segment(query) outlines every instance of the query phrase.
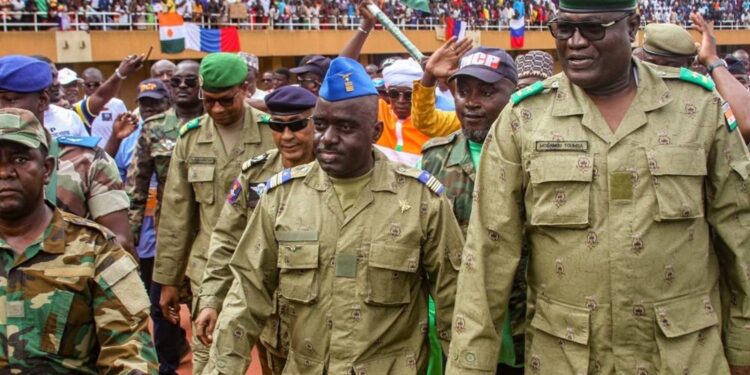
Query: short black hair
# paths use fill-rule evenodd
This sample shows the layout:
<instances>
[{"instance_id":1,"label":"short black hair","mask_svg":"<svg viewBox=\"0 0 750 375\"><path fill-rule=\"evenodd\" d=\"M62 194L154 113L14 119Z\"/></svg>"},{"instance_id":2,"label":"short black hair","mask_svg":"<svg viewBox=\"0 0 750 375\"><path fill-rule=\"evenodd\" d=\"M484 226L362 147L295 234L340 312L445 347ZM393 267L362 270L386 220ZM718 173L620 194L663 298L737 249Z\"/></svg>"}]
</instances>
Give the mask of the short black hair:
<instances>
[{"instance_id":1,"label":"short black hair","mask_svg":"<svg viewBox=\"0 0 750 375\"><path fill-rule=\"evenodd\" d=\"M289 69L283 67L281 68L276 69L275 74L283 75L284 76L288 79L292 78L291 77L291 73Z\"/></svg>"}]
</instances>

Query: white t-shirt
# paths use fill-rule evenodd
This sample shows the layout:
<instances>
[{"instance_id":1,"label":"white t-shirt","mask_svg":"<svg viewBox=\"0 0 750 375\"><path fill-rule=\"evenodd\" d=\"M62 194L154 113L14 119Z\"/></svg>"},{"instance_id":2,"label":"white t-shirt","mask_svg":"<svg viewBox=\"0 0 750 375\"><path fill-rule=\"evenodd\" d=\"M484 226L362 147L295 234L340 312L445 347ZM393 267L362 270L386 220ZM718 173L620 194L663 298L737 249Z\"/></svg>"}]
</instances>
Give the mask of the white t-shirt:
<instances>
[{"instance_id":1,"label":"white t-shirt","mask_svg":"<svg viewBox=\"0 0 750 375\"><path fill-rule=\"evenodd\" d=\"M89 135L81 119L74 111L63 108L53 104L50 104L48 109L44 113L44 125L50 132L53 137L65 136L82 137L90 136Z\"/></svg>"},{"instance_id":2,"label":"white t-shirt","mask_svg":"<svg viewBox=\"0 0 750 375\"><path fill-rule=\"evenodd\" d=\"M101 137L99 144L100 147L104 147L111 135L114 122L118 115L128 111L123 101L117 98L112 98L95 119L92 124L92 136L96 136Z\"/></svg>"},{"instance_id":3,"label":"white t-shirt","mask_svg":"<svg viewBox=\"0 0 750 375\"><path fill-rule=\"evenodd\" d=\"M265 90L257 89L257 87L255 93L250 97L253 99L264 99L268 92L264 91Z\"/></svg>"}]
</instances>

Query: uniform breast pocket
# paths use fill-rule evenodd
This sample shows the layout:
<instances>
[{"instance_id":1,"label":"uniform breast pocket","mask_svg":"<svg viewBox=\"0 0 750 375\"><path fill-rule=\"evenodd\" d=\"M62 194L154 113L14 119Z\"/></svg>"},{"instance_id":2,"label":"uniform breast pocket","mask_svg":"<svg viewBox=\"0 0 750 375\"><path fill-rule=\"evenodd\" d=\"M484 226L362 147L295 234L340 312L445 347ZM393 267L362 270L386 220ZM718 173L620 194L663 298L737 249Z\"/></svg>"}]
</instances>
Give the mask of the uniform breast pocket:
<instances>
[{"instance_id":1,"label":"uniform breast pocket","mask_svg":"<svg viewBox=\"0 0 750 375\"><path fill-rule=\"evenodd\" d=\"M279 280L279 294L288 300L308 304L314 303L318 295L318 286L320 277L318 273L319 263L319 242L280 242L279 247L277 265L280 269Z\"/></svg>"},{"instance_id":2,"label":"uniform breast pocket","mask_svg":"<svg viewBox=\"0 0 750 375\"><path fill-rule=\"evenodd\" d=\"M416 280L419 263L420 247L416 245L411 245L391 243L372 243L368 258L368 266L365 290L365 302L374 305L392 306L406 304L411 301L411 291L413 284Z\"/></svg>"},{"instance_id":3,"label":"uniform breast pocket","mask_svg":"<svg viewBox=\"0 0 750 375\"><path fill-rule=\"evenodd\" d=\"M705 178L707 173L705 150L697 146L693 148L684 146L660 146L647 152L647 158L658 207L655 217L656 221L669 220L680 220L704 217L703 191Z\"/></svg>"},{"instance_id":4,"label":"uniform breast pocket","mask_svg":"<svg viewBox=\"0 0 750 375\"><path fill-rule=\"evenodd\" d=\"M589 225L589 210L594 161L593 156L586 154L539 154L531 160L529 172L532 192L531 197L531 202L526 202L531 225L581 228Z\"/></svg>"},{"instance_id":5,"label":"uniform breast pocket","mask_svg":"<svg viewBox=\"0 0 750 375\"><path fill-rule=\"evenodd\" d=\"M214 182L215 165L211 164L195 164L188 167L188 181L192 186L195 193L196 199L197 202L205 204L212 204L214 201Z\"/></svg>"}]
</instances>

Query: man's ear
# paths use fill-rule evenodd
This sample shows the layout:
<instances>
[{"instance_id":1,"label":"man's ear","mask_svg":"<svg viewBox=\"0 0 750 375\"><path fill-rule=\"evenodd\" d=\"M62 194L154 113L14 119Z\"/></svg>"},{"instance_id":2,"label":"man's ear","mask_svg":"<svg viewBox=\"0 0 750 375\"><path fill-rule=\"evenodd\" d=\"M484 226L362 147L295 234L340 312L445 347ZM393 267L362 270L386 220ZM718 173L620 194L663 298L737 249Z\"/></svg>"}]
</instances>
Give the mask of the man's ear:
<instances>
[{"instance_id":1,"label":"man's ear","mask_svg":"<svg viewBox=\"0 0 750 375\"><path fill-rule=\"evenodd\" d=\"M46 185L50 183L52 176L56 169L56 158L51 156L47 156L47 157L44 161L45 170L43 180L44 184Z\"/></svg>"},{"instance_id":2,"label":"man's ear","mask_svg":"<svg viewBox=\"0 0 750 375\"><path fill-rule=\"evenodd\" d=\"M628 18L628 23L630 42L635 42L637 35L638 32L640 28L640 15L636 13L635 13Z\"/></svg>"},{"instance_id":3,"label":"man's ear","mask_svg":"<svg viewBox=\"0 0 750 375\"><path fill-rule=\"evenodd\" d=\"M379 121L373 125L373 144L377 143L377 142L382 134L383 130L383 121Z\"/></svg>"},{"instance_id":4,"label":"man's ear","mask_svg":"<svg viewBox=\"0 0 750 375\"><path fill-rule=\"evenodd\" d=\"M50 96L49 92L50 88L40 92L39 96L38 105L38 111L43 114L48 108L50 103Z\"/></svg>"}]
</instances>

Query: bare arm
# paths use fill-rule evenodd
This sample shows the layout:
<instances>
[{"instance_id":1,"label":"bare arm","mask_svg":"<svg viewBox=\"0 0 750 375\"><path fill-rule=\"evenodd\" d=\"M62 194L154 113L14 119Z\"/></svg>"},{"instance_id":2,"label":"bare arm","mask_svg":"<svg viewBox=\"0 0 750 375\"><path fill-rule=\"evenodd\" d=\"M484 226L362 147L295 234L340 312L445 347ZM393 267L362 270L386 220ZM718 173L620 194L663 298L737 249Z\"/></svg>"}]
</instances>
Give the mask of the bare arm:
<instances>
[{"instance_id":1,"label":"bare arm","mask_svg":"<svg viewBox=\"0 0 750 375\"><path fill-rule=\"evenodd\" d=\"M139 55L131 55L125 58L120 64L118 68L120 75L114 74L105 82L88 98L87 107L88 112L94 117L98 115L110 100L116 96L119 91L124 80L119 77L125 77L138 70L143 66L143 62L145 58L145 54Z\"/></svg>"},{"instance_id":2,"label":"bare arm","mask_svg":"<svg viewBox=\"0 0 750 375\"><path fill-rule=\"evenodd\" d=\"M99 217L95 219L96 222L107 228L115 234L118 243L137 260L138 256L135 250L131 230L128 219L128 210L119 210Z\"/></svg>"},{"instance_id":3,"label":"bare arm","mask_svg":"<svg viewBox=\"0 0 750 375\"><path fill-rule=\"evenodd\" d=\"M361 16L360 27L356 30L354 35L341 51L340 56L348 57L357 60L359 57L364 44L370 32L374 27L376 23L376 19L365 6L371 1L369 0L362 0L359 5L359 12Z\"/></svg>"}]
</instances>

